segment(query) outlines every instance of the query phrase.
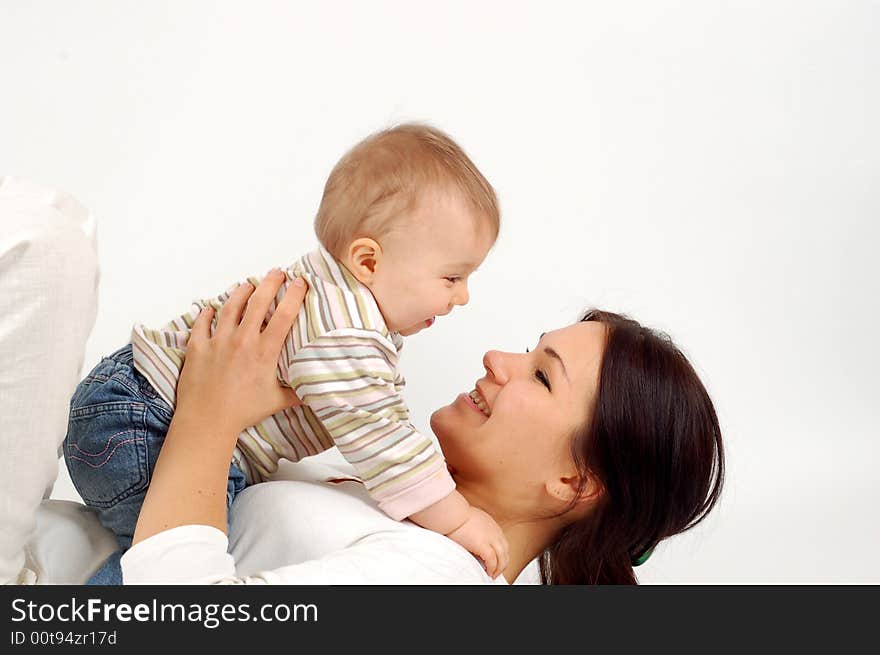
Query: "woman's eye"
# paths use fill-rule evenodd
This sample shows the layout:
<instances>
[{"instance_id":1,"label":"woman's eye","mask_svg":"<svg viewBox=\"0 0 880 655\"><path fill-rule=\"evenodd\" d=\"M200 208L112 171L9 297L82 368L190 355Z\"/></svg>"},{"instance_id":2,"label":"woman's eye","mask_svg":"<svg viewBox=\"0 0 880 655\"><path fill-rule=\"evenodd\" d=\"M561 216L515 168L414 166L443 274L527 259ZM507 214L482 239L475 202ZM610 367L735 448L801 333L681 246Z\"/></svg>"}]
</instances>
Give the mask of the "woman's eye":
<instances>
[{"instance_id":1,"label":"woman's eye","mask_svg":"<svg viewBox=\"0 0 880 655\"><path fill-rule=\"evenodd\" d=\"M535 373L535 378L545 386L549 390L547 391L552 391L549 379L545 373L541 370L537 369ZM525 350L526 353L530 353L530 349L527 347Z\"/></svg>"},{"instance_id":2,"label":"woman's eye","mask_svg":"<svg viewBox=\"0 0 880 655\"><path fill-rule=\"evenodd\" d=\"M550 383L548 378L544 372L539 369L535 372L535 377L549 390L547 391L552 391Z\"/></svg>"}]
</instances>

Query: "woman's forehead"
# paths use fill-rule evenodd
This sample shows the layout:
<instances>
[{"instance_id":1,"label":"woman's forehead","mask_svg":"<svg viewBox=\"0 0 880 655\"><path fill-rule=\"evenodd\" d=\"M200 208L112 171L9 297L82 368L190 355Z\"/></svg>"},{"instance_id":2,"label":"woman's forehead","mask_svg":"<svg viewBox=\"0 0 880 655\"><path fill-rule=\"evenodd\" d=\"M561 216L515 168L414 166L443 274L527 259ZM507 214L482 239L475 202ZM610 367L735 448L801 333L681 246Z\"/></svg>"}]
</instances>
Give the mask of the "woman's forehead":
<instances>
[{"instance_id":1,"label":"woman's forehead","mask_svg":"<svg viewBox=\"0 0 880 655\"><path fill-rule=\"evenodd\" d=\"M561 361L572 384L581 384L597 381L606 339L607 326L595 320L577 323L545 333L541 338L540 349L550 349Z\"/></svg>"}]
</instances>

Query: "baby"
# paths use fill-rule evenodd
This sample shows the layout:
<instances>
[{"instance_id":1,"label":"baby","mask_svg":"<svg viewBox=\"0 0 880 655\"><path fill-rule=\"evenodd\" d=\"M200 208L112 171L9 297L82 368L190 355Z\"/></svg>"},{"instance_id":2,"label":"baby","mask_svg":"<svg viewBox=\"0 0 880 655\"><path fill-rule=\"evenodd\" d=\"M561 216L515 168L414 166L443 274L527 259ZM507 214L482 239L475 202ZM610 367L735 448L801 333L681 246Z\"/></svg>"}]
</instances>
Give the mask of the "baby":
<instances>
[{"instance_id":1,"label":"baby","mask_svg":"<svg viewBox=\"0 0 880 655\"><path fill-rule=\"evenodd\" d=\"M294 277L304 277L309 286L303 307L288 336L278 362L278 379L295 391L304 404L284 410L245 430L239 437L230 468L227 504L246 486L268 479L282 458L295 461L335 446L352 466L381 510L396 520L407 518L426 528L448 536L483 560L491 577L500 575L508 546L499 525L459 494L438 449L412 426L401 393L405 382L397 367L403 338L430 327L437 318L468 302L467 278L483 261L497 237L500 221L496 195L488 182L456 143L436 128L409 123L372 135L358 144L339 161L328 178L314 226L321 245L285 271L287 277L270 310L269 317ZM80 384L73 395L64 455L72 480L86 503L96 509L103 524L115 532L123 549L129 548L146 489L175 407L176 387L192 323L206 303L220 309L236 285L216 298L195 303L192 309L157 331L137 324L132 331L131 343L101 361ZM90 582L121 584L120 551L109 559Z\"/></svg>"}]
</instances>

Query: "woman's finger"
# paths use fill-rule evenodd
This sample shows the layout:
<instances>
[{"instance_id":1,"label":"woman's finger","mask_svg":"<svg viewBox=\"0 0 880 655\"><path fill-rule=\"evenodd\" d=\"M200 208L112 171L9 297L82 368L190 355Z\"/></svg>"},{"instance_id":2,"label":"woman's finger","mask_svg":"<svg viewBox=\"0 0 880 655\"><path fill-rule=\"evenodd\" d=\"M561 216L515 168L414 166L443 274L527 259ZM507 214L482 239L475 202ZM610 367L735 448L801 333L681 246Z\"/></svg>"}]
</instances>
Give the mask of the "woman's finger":
<instances>
[{"instance_id":1,"label":"woman's finger","mask_svg":"<svg viewBox=\"0 0 880 655\"><path fill-rule=\"evenodd\" d=\"M289 285L284 296L278 305L263 333L267 341L267 347L279 352L302 306L308 288L307 284L303 278L297 277Z\"/></svg>"},{"instance_id":2,"label":"woman's finger","mask_svg":"<svg viewBox=\"0 0 880 655\"><path fill-rule=\"evenodd\" d=\"M285 279L284 273L278 269L274 269L263 278L248 301L241 322L241 327L246 333L253 332L259 334L272 302Z\"/></svg>"},{"instance_id":3,"label":"woman's finger","mask_svg":"<svg viewBox=\"0 0 880 655\"><path fill-rule=\"evenodd\" d=\"M292 389L283 387L279 384L277 388L277 393L278 401L272 409L272 414L274 414L289 408L303 405L302 401Z\"/></svg>"},{"instance_id":4,"label":"woman's finger","mask_svg":"<svg viewBox=\"0 0 880 655\"><path fill-rule=\"evenodd\" d=\"M202 308L195 320L192 327L188 342L190 346L195 342L200 342L206 340L210 337L210 327L214 312L214 308L209 305Z\"/></svg>"},{"instance_id":5,"label":"woman's finger","mask_svg":"<svg viewBox=\"0 0 880 655\"><path fill-rule=\"evenodd\" d=\"M235 288L224 303L220 311L215 331L215 335L222 336L226 336L233 333L241 321L241 317L249 298L254 290L253 285L247 282Z\"/></svg>"}]
</instances>

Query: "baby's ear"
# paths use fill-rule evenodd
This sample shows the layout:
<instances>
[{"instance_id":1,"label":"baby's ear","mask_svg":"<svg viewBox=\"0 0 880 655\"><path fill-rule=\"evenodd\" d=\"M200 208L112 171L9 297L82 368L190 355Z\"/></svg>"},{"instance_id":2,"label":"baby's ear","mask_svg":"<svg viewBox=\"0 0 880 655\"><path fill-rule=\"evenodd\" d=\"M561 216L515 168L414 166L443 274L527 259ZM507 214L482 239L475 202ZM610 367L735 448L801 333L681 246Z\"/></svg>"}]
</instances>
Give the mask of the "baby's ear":
<instances>
[{"instance_id":1,"label":"baby's ear","mask_svg":"<svg viewBox=\"0 0 880 655\"><path fill-rule=\"evenodd\" d=\"M369 286L373 279L382 256L381 246L373 239L362 237L351 242L348 248L346 266L361 283Z\"/></svg>"}]
</instances>

